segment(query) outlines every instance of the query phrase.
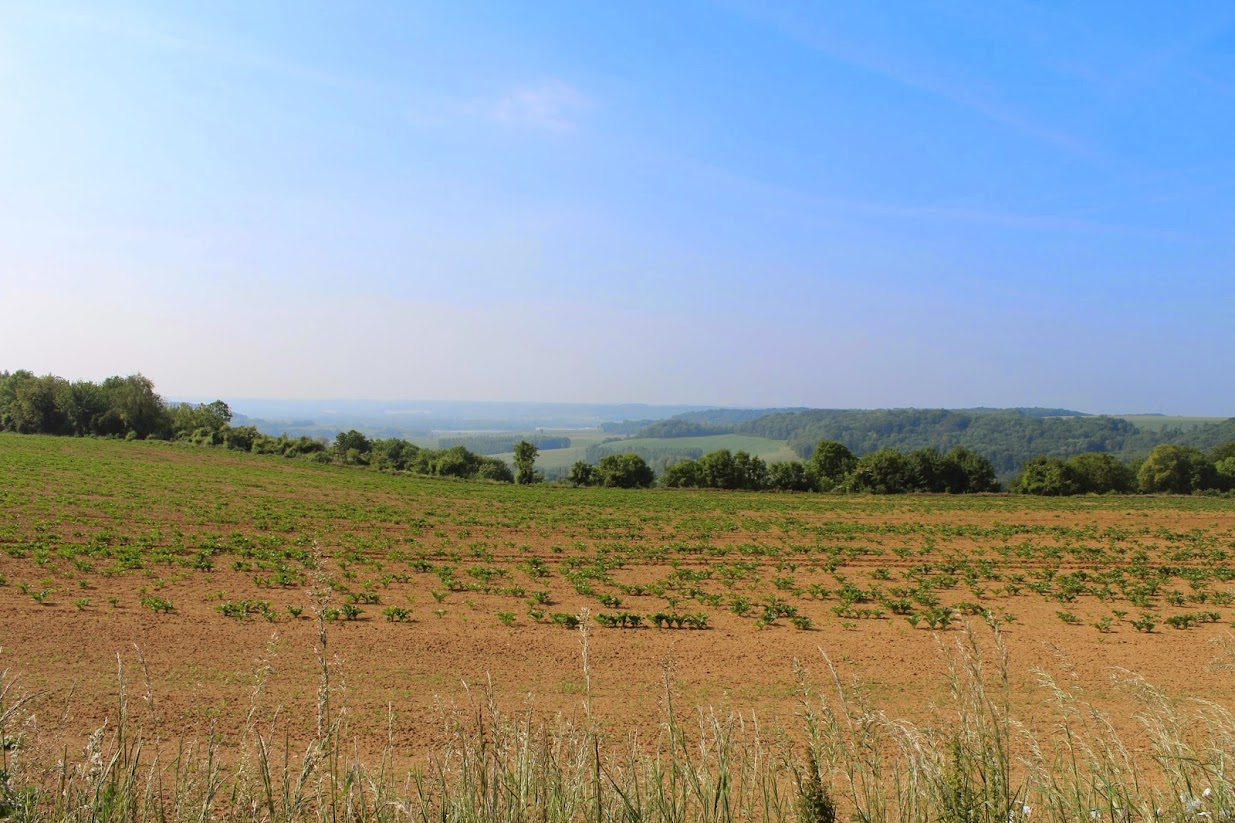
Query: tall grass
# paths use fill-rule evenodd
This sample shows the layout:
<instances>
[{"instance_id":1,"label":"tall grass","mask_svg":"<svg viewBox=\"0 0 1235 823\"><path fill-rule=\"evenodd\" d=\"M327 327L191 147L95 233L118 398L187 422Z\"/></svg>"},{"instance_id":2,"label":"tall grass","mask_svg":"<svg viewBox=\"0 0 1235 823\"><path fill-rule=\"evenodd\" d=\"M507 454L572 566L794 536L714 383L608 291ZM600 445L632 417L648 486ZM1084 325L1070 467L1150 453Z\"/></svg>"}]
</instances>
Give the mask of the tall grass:
<instances>
[{"instance_id":1,"label":"tall grass","mask_svg":"<svg viewBox=\"0 0 1235 823\"><path fill-rule=\"evenodd\" d=\"M1040 693L1053 708L1053 727L1033 732L1015 716L1008 683L1008 660L999 634L966 629L943 643L950 697L929 723L914 724L886 715L824 655L828 686L819 690L799 665L799 728L769 731L754 714L724 714L703 707L684 713L675 706L671 671L667 670L659 731L651 740L605 726L592 710L588 620L581 634L585 688L581 711L546 718L529 709L512 713L500 708L490 688L466 696L464 707L439 710L443 743L427 753L397 750L393 715L382 753L366 760L349 728L338 666L329 656L323 600L318 606L316 722L300 723L264 699L269 665L259 666L246 723L229 742L212 727L198 740L163 741L146 727L159 728L158 709L139 650L142 694L131 697L132 676L119 667L115 713L77 752L46 750L35 714L41 695L23 693L19 677L5 670L0 682L0 819L94 821L477 821L806 821L1025 823L1033 821L1235 821L1235 718L1228 707L1197 699L1174 700L1131 672L1118 672L1118 680L1136 706L1143 735L1127 743L1106 716L1043 673ZM293 745L291 728L313 728L308 744ZM412 756L423 765L409 770L395 767Z\"/></svg>"}]
</instances>

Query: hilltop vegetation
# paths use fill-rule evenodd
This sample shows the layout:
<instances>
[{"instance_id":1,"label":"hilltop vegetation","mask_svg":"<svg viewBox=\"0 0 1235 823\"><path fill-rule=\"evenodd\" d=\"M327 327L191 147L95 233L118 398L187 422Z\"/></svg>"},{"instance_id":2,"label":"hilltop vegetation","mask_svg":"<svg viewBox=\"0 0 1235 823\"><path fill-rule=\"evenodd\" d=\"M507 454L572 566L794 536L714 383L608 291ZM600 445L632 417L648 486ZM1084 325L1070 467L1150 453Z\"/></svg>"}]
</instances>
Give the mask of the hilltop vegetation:
<instances>
[{"instance_id":1,"label":"hilltop vegetation","mask_svg":"<svg viewBox=\"0 0 1235 823\"><path fill-rule=\"evenodd\" d=\"M1184 446L1207 451L1216 449L1227 443L1235 440L1235 418L1230 418L1216 423L1198 426L1189 429L1182 433L1171 436L1168 442L1174 445Z\"/></svg>"},{"instance_id":2,"label":"hilltop vegetation","mask_svg":"<svg viewBox=\"0 0 1235 823\"><path fill-rule=\"evenodd\" d=\"M987 456L1001 475L1013 473L1028 459L1041 455L1064 456L1086 452L1122 452L1140 432L1134 425L1120 419L1098 416L1054 418L1028 415L1017 412L974 412L910 409L861 411L817 410L767 416L740 426L742 432L786 440L795 452L808 458L819 440L836 440L860 455L883 448L914 449L929 447L945 450L960 446L973 449Z\"/></svg>"},{"instance_id":3,"label":"hilltop vegetation","mask_svg":"<svg viewBox=\"0 0 1235 823\"><path fill-rule=\"evenodd\" d=\"M807 411L801 408L789 409L715 409L682 413L665 420L653 422L638 431L639 438L666 438L693 437L735 433L740 425L751 422L772 414Z\"/></svg>"},{"instance_id":4,"label":"hilltop vegetation","mask_svg":"<svg viewBox=\"0 0 1235 823\"><path fill-rule=\"evenodd\" d=\"M355 430L338 433L333 444L309 436L266 435L253 426L231 426L232 411L221 399L207 404L168 404L155 392L153 383L141 374L110 377L98 384L88 381L71 382L52 375L37 377L27 370L12 373L0 372L0 431L35 434L122 437L132 440L156 439L185 441L202 446L220 446L237 451L277 455L434 476L513 482L513 473L504 461L475 454L462 446L434 450L421 447L400 438L372 439Z\"/></svg>"},{"instance_id":5,"label":"hilltop vegetation","mask_svg":"<svg viewBox=\"0 0 1235 823\"><path fill-rule=\"evenodd\" d=\"M703 453L694 453L683 443L658 442L727 435L741 435L785 443L787 453L808 460L819 441L838 441L859 456L885 448L907 451L930 447L945 452L959 446L973 450L988 458L1001 478L1010 479L1032 458L1043 456L1065 458L1091 452L1111 454L1128 463L1143 457L1160 444L1173 444L1208 451L1235 438L1235 418L1175 418L1156 415L1092 415L1068 409L1028 407L1004 409L982 407L969 409L891 409L869 410L823 409L718 409L685 413L661 421L630 421L605 427L607 431L637 435L630 448L652 462L672 463L677 459L698 459ZM714 448L736 448L719 442ZM621 447L608 446L607 453Z\"/></svg>"}]
</instances>

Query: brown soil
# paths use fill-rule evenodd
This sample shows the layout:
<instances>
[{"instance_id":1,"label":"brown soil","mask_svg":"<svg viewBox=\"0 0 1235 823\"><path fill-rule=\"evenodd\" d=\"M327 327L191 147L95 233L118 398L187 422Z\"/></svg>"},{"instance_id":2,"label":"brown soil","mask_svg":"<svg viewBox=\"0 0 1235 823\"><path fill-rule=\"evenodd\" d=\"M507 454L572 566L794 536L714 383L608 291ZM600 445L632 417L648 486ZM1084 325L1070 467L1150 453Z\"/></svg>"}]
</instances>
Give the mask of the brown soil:
<instances>
[{"instance_id":1,"label":"brown soil","mask_svg":"<svg viewBox=\"0 0 1235 823\"><path fill-rule=\"evenodd\" d=\"M1028 505L993 497L986 509L934 505L922 499L797 499L788 516L740 500L765 501L771 496L716 495L727 517L745 525L695 538L671 537L684 521L633 508L627 496L599 511L609 521L601 538L590 538L587 526L555 524L469 486L419 481L414 494L362 487L339 490L306 484L304 470L272 459L260 482L217 483L202 493L219 502L214 511L161 503L160 492L116 491L142 513L142 526L126 533L124 519L86 500L65 498L63 480L51 476L37 497L48 505L36 517L19 514L6 542L31 541L40 529L53 540L80 543L105 527L132 536L157 527L163 535L242 532L260 538L249 514L230 522L227 501L295 500L314 506L299 521L304 533L353 529L336 511L352 502L395 507L399 516L363 524L364 538L402 540L411 532L433 566L449 565L445 547L462 552L457 579L473 584L465 570L477 564L505 571L493 584L551 593L541 622L529 618L527 597L456 590L437 603L438 576L386 561L381 571L406 575L373 587L381 602L362 605L362 619L326 623L334 709L347 706L350 729L367 751L384 745L390 714L399 754L415 760L442 738L442 706L479 704L488 687L504 708L581 714L586 692L580 633L550 623L549 613L628 611L646 615L673 608L664 597L619 595L611 583L596 588L622 598L621 609L607 609L565 580L562 563L573 557L594 558L598 547L621 544L655 548L683 539L734 552L720 558L669 552L657 561L631 560L611 573L615 585L662 581L677 568L705 569L718 562L755 562L758 582L709 579L699 585L725 602L708 608L679 593L678 611L708 613L707 630L590 627L591 700L609 734L656 734L668 683L682 715L701 707L758 715L771 725L795 726L799 705L795 669L799 660L818 689L831 689L825 653L845 678L861 680L876 706L921 722L947 710L946 650L965 636L958 624L939 632L913 627L901 616L854 620L836 615L838 575L860 587L904 585L909 568L962 557L999 559L1001 581L982 581L982 603L999 622L1009 655L1011 699L1019 718L1045 726L1051 719L1038 673L1043 670L1110 713L1120 731L1136 739L1135 703L1111 675L1132 670L1174 696L1235 702L1231 673L1214 664L1235 606L1172 606L1157 598L1151 610L1161 616L1213 608L1222 620L1182 630L1135 631L1128 621L1145 611L1120 599L1106 602L1088 595L1068 604L1027 591L1011 595L999 589L1011 574L1096 567L1072 550L1057 561L1001 559L999 549L1031 539L1036 547L1110 545L1109 526L1134 531L1129 543L1156 564L1202 568L1215 562L1194 556L1170 560L1180 534L1195 533L1206 546L1235 550L1235 509L1161 504ZM212 725L234 742L256 706L262 719L281 707L295 741L314 729L320 677L312 575L298 586L257 587L254 570L232 568L237 555L223 552L210 572L158 561L125 573L80 572L62 558L0 554L0 667L20 676L19 691L42 692L37 711L43 737L75 746L117 712L120 667L132 713L161 738L201 738ZM1006 540L940 532L928 545L921 534L867 533L841 544L880 552L849 556L835 573L822 567L809 528L837 523L981 526L1015 523L1020 532ZM758 603L773 595L791 602L815 627L800 631L783 619L765 628L728 610L734 593ZM324 571L356 591L380 578L379 569L341 560L342 549L323 545ZM277 620L226 618L217 611L221 601L267 599ZM964 583L939 593L945 606L975 599ZM969 620L997 669L990 631L979 616ZM175 604L170 614L157 613L139 603L150 592ZM743 555L736 546L780 546L776 558ZM410 622L387 622L380 612L391 605L409 608ZM536 579L524 569L531 558L543 559L552 576ZM560 498L537 497L536 505L579 506L567 489ZM170 450L159 461L192 465L195 455ZM772 582L779 575L792 576L798 595L780 591ZM1102 632L1093 625L1118 609L1129 613ZM831 590L823 601L801 594L813 583ZM1091 530L1092 538L1061 538L1055 529ZM476 540L487 547L483 560L465 554ZM1080 622L1073 626L1058 617L1066 609ZM288 605L304 608L301 618L289 617ZM1210 591L1229 591L1231 583L1212 583ZM514 625L503 625L500 613L514 613ZM383 547L360 557L385 558ZM47 589L42 605L29 592Z\"/></svg>"},{"instance_id":2,"label":"brown soil","mask_svg":"<svg viewBox=\"0 0 1235 823\"><path fill-rule=\"evenodd\" d=\"M38 606L11 584L0 589L3 665L21 676L25 690L44 692L40 719L46 731L80 740L116 713L119 665L123 665L128 694L165 737L201 734L212 721L223 731L240 730L252 705L286 707L306 735L313 728L319 671L314 651L318 637L307 588L254 589L250 574L228 570L167 579L157 593L176 605L171 614L157 614L139 605L139 590L152 582L141 574L97 578L81 593L91 604L77 609L69 589ZM635 726L650 734L658 725L667 676L679 708L699 706L760 714L790 725L796 708L795 661L801 661L819 686L828 686L824 652L841 671L864 682L878 706L922 721L945 702L945 648L963 633L912 628L904 619L842 620L833 615L834 599L791 598L817 628L801 632L784 621L762 629L722 608L709 609L708 630L591 628L590 636L591 693L596 713L613 731ZM400 750L413 753L433 744L439 703L478 701L487 684L508 710L530 702L544 712L579 712L585 695L580 633L529 618L523 601L497 595L455 591L436 604L437 577L421 574L380 590L381 604L410 604L411 623L388 623L380 614L383 605L365 605L362 619L327 623L328 651L351 713L351 730L376 747L384 741L388 709L396 714L395 738ZM1219 650L1212 641L1229 634L1229 608L1222 624L1203 624L1184 632L1162 627L1148 635L1120 621L1106 634L1091 626L1112 608L1091 598L1067 606L1082 622L1072 626L1059 619L1060 603L1031 595L989 597L985 602L996 613L1016 616L1002 627L1010 658L1014 701L1030 712L1042 699L1035 671L1044 669L1113 712L1125 732L1134 730L1125 696L1114 687L1110 676L1117 670L1134 671L1171 693L1228 702L1234 697L1229 673L1211 665ZM605 611L593 598L578 595L560 575L534 582L514 569L516 559L495 558L523 586L552 592L551 612ZM256 615L242 622L218 614L219 591L269 600L280 619L273 624ZM866 586L876 565L896 572L906 564L890 557L860 560L846 567L847 580ZM621 583L664 578L673 568L651 564L614 573ZM622 609L645 615L666 608L663 598L623 597ZM10 581L40 574L28 562L5 559L3 571ZM838 586L832 574L798 570L796 583ZM778 572L769 563L759 570L764 581L747 593L755 599L776 593L766 582ZM254 695L259 671L268 666L264 692ZM288 604L306 607L300 620L287 616ZM516 613L513 627L498 622L501 611ZM562 556L535 550L530 555L561 562ZM989 634L979 617L970 619L981 637ZM941 546L938 551L967 550L969 546ZM712 580L708 589L726 592Z\"/></svg>"}]
</instances>

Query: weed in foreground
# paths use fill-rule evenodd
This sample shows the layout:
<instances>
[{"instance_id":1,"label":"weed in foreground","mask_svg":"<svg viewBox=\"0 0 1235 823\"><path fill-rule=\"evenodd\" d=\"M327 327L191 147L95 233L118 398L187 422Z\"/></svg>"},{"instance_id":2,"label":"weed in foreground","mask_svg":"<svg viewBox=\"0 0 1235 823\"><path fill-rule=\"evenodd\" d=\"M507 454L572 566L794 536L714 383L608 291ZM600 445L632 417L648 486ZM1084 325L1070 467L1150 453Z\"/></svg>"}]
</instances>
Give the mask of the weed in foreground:
<instances>
[{"instance_id":1,"label":"weed in foreground","mask_svg":"<svg viewBox=\"0 0 1235 823\"><path fill-rule=\"evenodd\" d=\"M831 687L817 694L803 666L797 666L802 734L768 733L755 717L697 709L687 725L674 705L673 672L667 668L660 735L647 742L606 729L591 706L590 614L579 619L584 679L583 715L540 719L531 710L509 715L499 707L491 687L438 717L446 738L420 768L398 773L393 711L383 752L366 763L349 731L339 664L328 655L330 588L319 589L310 605L317 622L318 689L312 717L301 717L264 703L275 647L259 662L246 722L231 742L211 726L201 739L169 744L144 730L158 715L143 657L137 650L144 691L135 708L122 660L118 667L116 714L93 734L80 754L43 750L34 716L40 695L21 695L16 676L0 672L0 820L65 820L470 821L737 821L1015 823L1044 820L1203 823L1235 820L1235 778L1229 768L1235 745L1235 715L1223 705L1199 700L1175 701L1131 672L1118 672L1119 683L1141 707L1146 755L1122 739L1108 719L1043 673L1039 679L1056 713L1055 735L1038 738L1012 716L1006 653L997 627L981 637L968 625L944 644L949 698L934 722L922 727L887 716L825 656ZM312 727L303 749L288 742L305 723Z\"/></svg>"}]
</instances>

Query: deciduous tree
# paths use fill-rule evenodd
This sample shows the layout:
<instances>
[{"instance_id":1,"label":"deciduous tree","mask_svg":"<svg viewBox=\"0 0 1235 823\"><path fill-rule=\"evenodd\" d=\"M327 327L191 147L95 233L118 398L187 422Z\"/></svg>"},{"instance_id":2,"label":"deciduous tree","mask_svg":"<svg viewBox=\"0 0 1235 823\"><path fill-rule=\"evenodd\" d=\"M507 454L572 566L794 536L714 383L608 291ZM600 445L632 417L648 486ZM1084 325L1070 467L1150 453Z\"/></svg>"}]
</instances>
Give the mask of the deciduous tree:
<instances>
[{"instance_id":1,"label":"deciduous tree","mask_svg":"<svg viewBox=\"0 0 1235 823\"><path fill-rule=\"evenodd\" d=\"M912 487L912 467L908 459L900 452L893 448L885 448L869 453L858 460L847 482L854 491L865 491L877 494L894 494L906 492Z\"/></svg>"},{"instance_id":2,"label":"deciduous tree","mask_svg":"<svg viewBox=\"0 0 1235 823\"><path fill-rule=\"evenodd\" d=\"M514 446L514 461L516 470L515 477L515 483L527 485L537 482L540 478L535 469L535 461L539 451L537 446L525 440L521 440Z\"/></svg>"},{"instance_id":3,"label":"deciduous tree","mask_svg":"<svg viewBox=\"0 0 1235 823\"><path fill-rule=\"evenodd\" d=\"M576 486L584 487L596 485L598 481L597 471L595 466L585 461L577 461L571 466L568 476L568 480Z\"/></svg>"},{"instance_id":4,"label":"deciduous tree","mask_svg":"<svg viewBox=\"0 0 1235 823\"><path fill-rule=\"evenodd\" d=\"M1012 485L1013 491L1024 494L1051 496L1063 496L1077 493L1079 486L1073 470L1063 459L1053 457L1041 456L1030 460L1025 464Z\"/></svg>"},{"instance_id":5,"label":"deciduous tree","mask_svg":"<svg viewBox=\"0 0 1235 823\"><path fill-rule=\"evenodd\" d=\"M818 442L809 462L809 467L822 490L830 490L840 485L857 466L857 458L850 449L840 442L828 440L823 440Z\"/></svg>"},{"instance_id":6,"label":"deciduous tree","mask_svg":"<svg viewBox=\"0 0 1235 823\"><path fill-rule=\"evenodd\" d=\"M646 488L651 486L655 479L654 472L642 457L633 453L605 455L596 466L600 484L607 487L630 488Z\"/></svg>"},{"instance_id":7,"label":"deciduous tree","mask_svg":"<svg viewBox=\"0 0 1235 823\"><path fill-rule=\"evenodd\" d=\"M1191 447L1165 444L1154 448L1139 469L1137 480L1141 492L1163 492L1175 494L1188 494L1192 491L1215 487L1217 479L1217 473L1213 465L1201 451Z\"/></svg>"},{"instance_id":8,"label":"deciduous tree","mask_svg":"<svg viewBox=\"0 0 1235 823\"><path fill-rule=\"evenodd\" d=\"M1123 493L1134 491L1138 479L1132 469L1108 453L1091 452L1073 456L1068 461L1079 493L1103 494L1112 492Z\"/></svg>"}]
</instances>

